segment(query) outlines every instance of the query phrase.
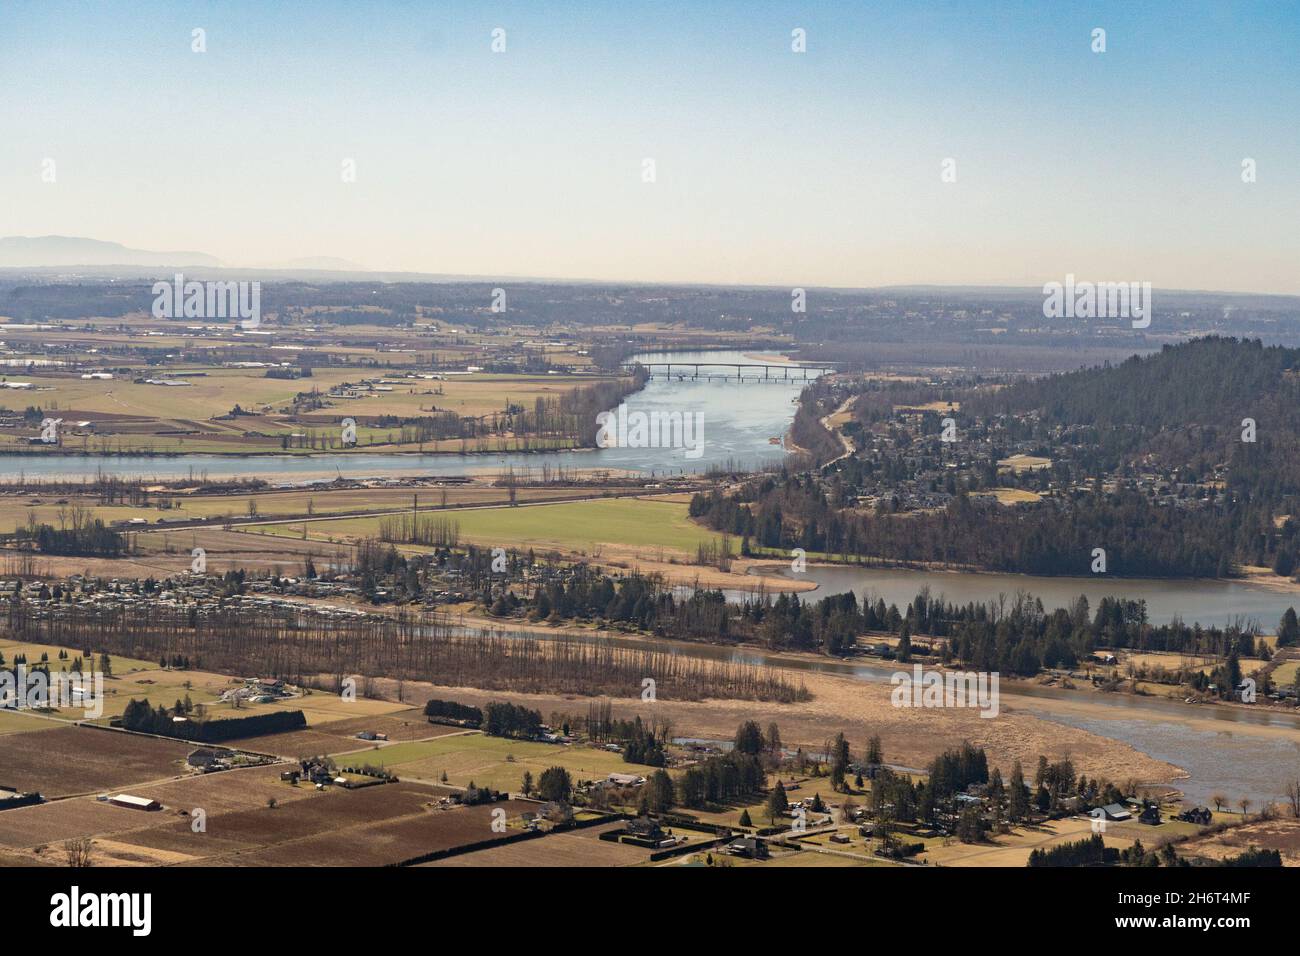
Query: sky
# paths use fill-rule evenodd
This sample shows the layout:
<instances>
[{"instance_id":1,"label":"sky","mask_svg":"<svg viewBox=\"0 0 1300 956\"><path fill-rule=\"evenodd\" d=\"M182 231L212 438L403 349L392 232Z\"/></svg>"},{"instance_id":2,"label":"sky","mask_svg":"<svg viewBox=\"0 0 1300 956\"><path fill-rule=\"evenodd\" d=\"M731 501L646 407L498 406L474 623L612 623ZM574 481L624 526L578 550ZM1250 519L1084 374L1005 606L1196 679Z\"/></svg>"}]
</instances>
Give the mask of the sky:
<instances>
[{"instance_id":1,"label":"sky","mask_svg":"<svg viewBox=\"0 0 1300 956\"><path fill-rule=\"evenodd\" d=\"M378 270L664 282L866 287L919 283L1038 286L1050 280L1151 281L1156 287L1300 294L1300 0L1253 3L951 2L538 2L36 2L0 1L0 235L79 235L151 250L196 250L245 266L332 255ZM805 30L806 52L792 51L793 30ZM1244 160L1254 160L1255 182L1242 182ZM195 29L202 29L207 52L193 52ZM492 50L495 29L504 30L505 51ZM1096 28L1105 30L1105 52L1094 52Z\"/></svg>"}]
</instances>

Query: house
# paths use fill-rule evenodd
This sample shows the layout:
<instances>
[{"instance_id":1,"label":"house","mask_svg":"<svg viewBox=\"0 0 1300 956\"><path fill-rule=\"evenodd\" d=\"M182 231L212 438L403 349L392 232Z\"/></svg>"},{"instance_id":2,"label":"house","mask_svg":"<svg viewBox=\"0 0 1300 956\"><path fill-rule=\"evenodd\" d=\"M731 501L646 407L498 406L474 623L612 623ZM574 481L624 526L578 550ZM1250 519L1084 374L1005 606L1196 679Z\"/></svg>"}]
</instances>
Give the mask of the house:
<instances>
[{"instance_id":1,"label":"house","mask_svg":"<svg viewBox=\"0 0 1300 956\"><path fill-rule=\"evenodd\" d=\"M638 817L628 822L626 829L628 834L636 837L657 839L663 836L663 830L657 822L648 817Z\"/></svg>"},{"instance_id":2,"label":"house","mask_svg":"<svg viewBox=\"0 0 1300 956\"><path fill-rule=\"evenodd\" d=\"M672 844L675 840L663 830L657 822L648 817L639 817L628 822L620 841L642 847L657 848L666 844Z\"/></svg>"},{"instance_id":3,"label":"house","mask_svg":"<svg viewBox=\"0 0 1300 956\"><path fill-rule=\"evenodd\" d=\"M208 748L200 748L191 752L186 758L186 762L189 767L206 770L217 764L221 755L218 751Z\"/></svg>"},{"instance_id":4,"label":"house","mask_svg":"<svg viewBox=\"0 0 1300 956\"><path fill-rule=\"evenodd\" d=\"M640 786L646 783L646 778L640 775L612 772L607 776L607 781L608 785L623 787Z\"/></svg>"},{"instance_id":5,"label":"house","mask_svg":"<svg viewBox=\"0 0 1300 956\"><path fill-rule=\"evenodd\" d=\"M43 803L45 800L39 792L22 793L12 787L0 786L0 810L12 809L25 806Z\"/></svg>"},{"instance_id":6,"label":"house","mask_svg":"<svg viewBox=\"0 0 1300 956\"><path fill-rule=\"evenodd\" d=\"M107 801L113 805L126 808L150 811L162 810L161 804L156 800L122 793L111 797Z\"/></svg>"},{"instance_id":7,"label":"house","mask_svg":"<svg viewBox=\"0 0 1300 956\"><path fill-rule=\"evenodd\" d=\"M1102 807L1107 819L1116 821L1129 820L1132 816L1130 812L1123 806L1117 803L1113 803Z\"/></svg>"},{"instance_id":8,"label":"house","mask_svg":"<svg viewBox=\"0 0 1300 956\"><path fill-rule=\"evenodd\" d=\"M767 843L752 836L747 836L736 839L724 847L724 852L730 855L746 857L752 859L765 859L769 856Z\"/></svg>"}]
</instances>

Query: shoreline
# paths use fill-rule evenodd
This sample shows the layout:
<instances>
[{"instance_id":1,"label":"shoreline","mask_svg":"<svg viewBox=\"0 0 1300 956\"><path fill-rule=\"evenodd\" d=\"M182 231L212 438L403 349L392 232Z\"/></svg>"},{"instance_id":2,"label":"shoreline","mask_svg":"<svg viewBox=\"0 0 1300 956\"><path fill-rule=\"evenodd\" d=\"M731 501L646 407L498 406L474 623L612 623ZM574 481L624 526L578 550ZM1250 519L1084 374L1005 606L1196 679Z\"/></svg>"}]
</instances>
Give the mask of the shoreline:
<instances>
[{"instance_id":1,"label":"shoreline","mask_svg":"<svg viewBox=\"0 0 1300 956\"><path fill-rule=\"evenodd\" d=\"M1093 578L1076 575L1038 575L1025 572L956 567L925 562L895 562L873 559L872 563L829 561L820 559L807 561L807 566L831 570L894 571L908 571L927 574L943 574L972 577L977 576L1023 578L1026 582L1043 581L1085 581L1089 582L1110 581L1131 584L1206 583L1255 587L1281 593L1293 593L1300 601L1300 582L1262 571L1254 571L1239 577L1131 577L1115 575ZM766 555L755 555L751 571L768 576L777 576L775 569L786 567L785 563ZM1025 591L1032 593L1032 588L1026 586ZM766 567L762 562L771 562Z\"/></svg>"},{"instance_id":2,"label":"shoreline","mask_svg":"<svg viewBox=\"0 0 1300 956\"><path fill-rule=\"evenodd\" d=\"M33 452L22 449L0 449L0 457L29 458L36 460L47 457L72 456L83 458L173 458L206 457L233 459L273 458L295 460L325 459L332 456L353 457L361 455L377 455L387 457L420 457L439 456L465 458L481 456L560 454L598 452L596 447L572 446L547 449L491 450L462 452L458 451L417 450L391 451L367 450L376 446L340 450L295 453L285 451L245 452L204 451L200 452L119 451L97 452L82 450L65 450L61 445L59 450Z\"/></svg>"},{"instance_id":3,"label":"shoreline","mask_svg":"<svg viewBox=\"0 0 1300 956\"><path fill-rule=\"evenodd\" d=\"M652 641L669 645L677 652L690 657L692 648L724 648L761 655L766 660L760 665L790 670L804 677L812 675L849 680L858 685L890 686L886 676L912 667L872 657L836 658L803 651L772 651L754 642L698 642L604 628L585 628L568 624L552 625L542 622L522 622L515 618L497 619L481 613L456 612L455 623L460 626L547 635ZM1036 678L1006 677L1000 680L1001 695L1027 709L1050 709L1054 706L1076 710L1098 718L1117 719L1127 715L1147 720L1152 716L1139 702L1128 707L1126 700L1167 702L1180 713L1161 713L1161 719L1173 720L1198 729L1225 731L1225 721L1204 715L1204 707L1225 711L1267 713L1300 718L1300 709L1204 700L1192 706L1173 696L1133 695L1122 692L1108 692L1092 686L1068 688L1055 686L1051 695L1033 694L1030 688L1050 686ZM1280 727L1272 724L1233 720L1230 728L1236 732L1268 737L1294 737L1300 728ZM869 669L881 673L881 681L863 680L852 675L802 669L800 664ZM954 672L936 661L912 661L926 669ZM1122 703L1098 703L1101 699ZM692 655L707 658L707 653Z\"/></svg>"}]
</instances>

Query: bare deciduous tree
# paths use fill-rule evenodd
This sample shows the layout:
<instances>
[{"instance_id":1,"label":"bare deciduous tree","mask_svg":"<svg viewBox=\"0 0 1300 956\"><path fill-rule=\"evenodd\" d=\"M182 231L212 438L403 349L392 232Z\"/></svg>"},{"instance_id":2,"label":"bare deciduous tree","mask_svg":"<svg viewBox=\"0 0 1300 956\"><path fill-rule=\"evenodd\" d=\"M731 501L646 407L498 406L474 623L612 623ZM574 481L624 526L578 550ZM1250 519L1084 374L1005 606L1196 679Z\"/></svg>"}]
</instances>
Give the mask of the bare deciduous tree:
<instances>
[{"instance_id":1,"label":"bare deciduous tree","mask_svg":"<svg viewBox=\"0 0 1300 956\"><path fill-rule=\"evenodd\" d=\"M1300 819L1300 779L1293 779L1287 783L1285 792L1291 807L1292 816Z\"/></svg>"},{"instance_id":2,"label":"bare deciduous tree","mask_svg":"<svg viewBox=\"0 0 1300 956\"><path fill-rule=\"evenodd\" d=\"M75 868L92 867L93 841L89 836L65 841L63 847L68 867Z\"/></svg>"}]
</instances>

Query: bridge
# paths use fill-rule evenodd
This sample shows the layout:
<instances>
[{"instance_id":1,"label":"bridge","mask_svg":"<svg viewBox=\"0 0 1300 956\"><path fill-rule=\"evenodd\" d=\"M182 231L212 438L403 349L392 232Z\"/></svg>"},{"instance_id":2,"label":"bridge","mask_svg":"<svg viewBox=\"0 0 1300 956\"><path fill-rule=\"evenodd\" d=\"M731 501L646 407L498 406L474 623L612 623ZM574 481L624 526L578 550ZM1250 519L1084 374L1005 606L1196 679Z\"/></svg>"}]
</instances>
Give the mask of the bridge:
<instances>
[{"instance_id":1,"label":"bridge","mask_svg":"<svg viewBox=\"0 0 1300 956\"><path fill-rule=\"evenodd\" d=\"M820 375L834 373L834 368L822 365L770 364L758 363L663 362L628 363L621 367L630 373L639 367L645 370L651 380L660 377L671 380L675 377L679 381L712 380L744 382L808 382Z\"/></svg>"}]
</instances>

